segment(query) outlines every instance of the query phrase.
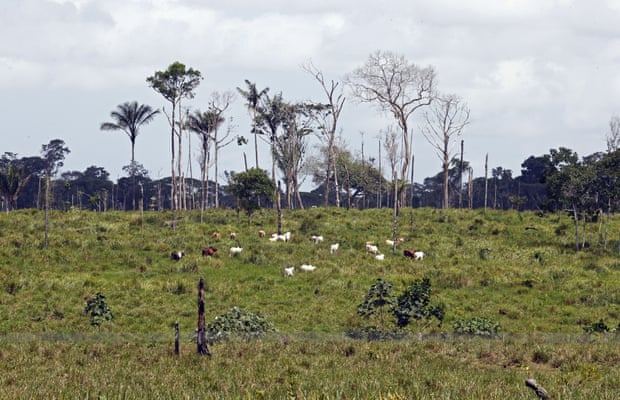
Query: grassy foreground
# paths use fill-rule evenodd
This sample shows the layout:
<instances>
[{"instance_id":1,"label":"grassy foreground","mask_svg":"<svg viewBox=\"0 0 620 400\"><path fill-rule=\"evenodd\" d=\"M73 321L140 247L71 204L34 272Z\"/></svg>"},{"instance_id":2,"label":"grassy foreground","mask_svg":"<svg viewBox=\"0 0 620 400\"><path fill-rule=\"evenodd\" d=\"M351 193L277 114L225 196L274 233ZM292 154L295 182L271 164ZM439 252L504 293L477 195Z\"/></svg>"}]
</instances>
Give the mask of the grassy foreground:
<instances>
[{"instance_id":1,"label":"grassy foreground","mask_svg":"<svg viewBox=\"0 0 620 400\"><path fill-rule=\"evenodd\" d=\"M44 214L31 210L0 214L0 389L0 399L58 398L113 399L165 398L450 399L516 399L537 397L523 382L533 377L556 399L616 399L620 390L620 335L614 332L584 335L584 328L603 320L612 330L620 324L620 258L617 253L620 219L613 218L608 226L590 223L586 238L589 248L575 253L573 223L566 215L468 210L413 210L404 210L399 217L399 235L408 239L395 254L383 242L392 236L392 210L315 209L284 212L283 230L293 232L290 244L258 237L257 230L276 231L276 213L267 209L256 215L248 226L246 219L229 210L209 210L201 223L200 213L98 213L74 211L50 215L49 248L44 248ZM431 328L420 342L413 333L410 340L375 342L349 339L344 332L374 323L360 318L355 309L377 277L391 281L398 293L413 280L427 276L432 282L433 298L446 304L444 326ZM207 281L206 306L207 321L237 306L263 314L273 322L279 332L262 340L220 342L211 346L212 358L198 357L191 339L196 325L196 286L201 275ZM454 320L481 316L501 323L501 337L493 339L459 337L451 330ZM97 331L83 312L86 299L103 292L115 318ZM386 257L382 262L363 252L365 241L375 241ZM315 264L318 270L284 277L283 267ZM181 328L181 355L173 354L173 325L177 320ZM414 261L401 256L404 247L425 251L424 261ZM214 258L201 257L201 249L212 244L219 249ZM170 252L183 249L187 255L179 261L170 260ZM241 254L230 258L227 248L238 245L244 248ZM308 238L316 233L325 236L325 242L315 245ZM331 255L329 245L340 242L339 253ZM209 238L216 229L223 234L219 240ZM604 231L609 232L606 250L603 245ZM237 233L237 240L229 239L229 232Z\"/></svg>"}]
</instances>

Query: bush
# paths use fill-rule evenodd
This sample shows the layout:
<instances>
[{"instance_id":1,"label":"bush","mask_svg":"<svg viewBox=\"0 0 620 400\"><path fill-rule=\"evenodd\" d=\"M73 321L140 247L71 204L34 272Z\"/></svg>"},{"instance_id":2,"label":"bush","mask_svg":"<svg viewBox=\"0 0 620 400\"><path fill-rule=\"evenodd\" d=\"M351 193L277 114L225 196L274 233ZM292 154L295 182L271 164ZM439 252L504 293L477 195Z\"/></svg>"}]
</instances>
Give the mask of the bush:
<instances>
[{"instance_id":1,"label":"bush","mask_svg":"<svg viewBox=\"0 0 620 400\"><path fill-rule=\"evenodd\" d=\"M584 332L587 333L603 333L608 332L610 331L609 327L605 324L603 320L602 319L597 322L587 326L583 327Z\"/></svg>"},{"instance_id":2,"label":"bush","mask_svg":"<svg viewBox=\"0 0 620 400\"><path fill-rule=\"evenodd\" d=\"M454 322L453 327L456 334L480 336L496 336L501 328L500 324L492 320L480 317L474 317L469 319L460 319Z\"/></svg>"},{"instance_id":3,"label":"bush","mask_svg":"<svg viewBox=\"0 0 620 400\"><path fill-rule=\"evenodd\" d=\"M264 337L267 333L276 331L275 327L267 318L259 314L236 307L233 307L230 311L217 317L210 323L206 325L207 340L212 344L218 341L225 340L235 337L239 337L246 341L253 339Z\"/></svg>"}]
</instances>

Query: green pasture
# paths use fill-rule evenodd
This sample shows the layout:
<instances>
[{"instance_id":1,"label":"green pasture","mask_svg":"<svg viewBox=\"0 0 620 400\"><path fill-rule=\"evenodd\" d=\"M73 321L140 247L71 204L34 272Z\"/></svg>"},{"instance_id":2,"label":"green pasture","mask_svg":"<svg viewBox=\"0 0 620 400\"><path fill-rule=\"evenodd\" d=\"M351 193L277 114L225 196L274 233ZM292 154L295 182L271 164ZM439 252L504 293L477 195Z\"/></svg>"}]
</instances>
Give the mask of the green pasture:
<instances>
[{"instance_id":1,"label":"green pasture","mask_svg":"<svg viewBox=\"0 0 620 400\"><path fill-rule=\"evenodd\" d=\"M9 399L275 398L322 399L536 399L536 394L523 383L533 377L556 399L616 399L620 390L620 218L590 220L578 240L585 248L575 251L575 227L569 215L508 211L403 209L398 218L398 236L406 239L393 253L384 240L393 238L393 210L352 210L316 207L307 210L283 211L282 230L293 233L290 243L268 241L269 235L277 230L276 210L259 210L250 220L233 210L177 212L52 212L49 219L48 245L45 249L45 220L42 211L23 210L0 214L0 398ZM433 300L445 305L445 318L441 326L409 326L402 340L369 341L352 338L346 334L378 323L359 316L355 310L378 277L393 283L397 295L416 279L430 278ZM210 346L212 357L198 357L193 339L197 323L197 287L200 276L206 280L206 322L236 306L262 314L272 322L278 331L260 340L218 342ZM453 330L454 321L475 317L490 319L502 327L497 337L459 336ZM104 294L114 318L94 328L84 310L87 300L98 293ZM376 243L386 258L380 262L363 250L367 241ZM404 247L425 252L425 258L419 262L402 256ZM180 323L181 354L174 355L174 323ZM602 321L610 331L586 333L587 328ZM202 257L201 248L212 245L219 249L214 257ZM186 257L174 262L169 253L183 249ZM312 273L299 270L301 263L318 266ZM231 258L228 249L236 245L244 250ZM314 245L309 236L322 235L325 241ZM293 266L298 270L287 278L282 269ZM341 244L337 254L329 254L332 243ZM222 233L219 239L210 238L214 230ZM267 231L265 239L257 236L260 229Z\"/></svg>"}]
</instances>

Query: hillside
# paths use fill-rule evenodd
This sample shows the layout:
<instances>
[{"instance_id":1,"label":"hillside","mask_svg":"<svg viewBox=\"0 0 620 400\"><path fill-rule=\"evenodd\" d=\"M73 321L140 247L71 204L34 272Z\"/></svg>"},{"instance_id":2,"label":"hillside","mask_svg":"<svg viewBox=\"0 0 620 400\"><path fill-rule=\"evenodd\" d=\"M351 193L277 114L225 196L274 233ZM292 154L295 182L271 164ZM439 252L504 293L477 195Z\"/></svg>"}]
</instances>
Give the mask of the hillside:
<instances>
[{"instance_id":1,"label":"hillside","mask_svg":"<svg viewBox=\"0 0 620 400\"><path fill-rule=\"evenodd\" d=\"M574 225L568 215L522 212L419 209L401 211L398 234L406 239L393 254L384 239L392 238L392 210L313 209L283 212L283 231L291 231L291 242L272 242L267 239L277 226L276 211L264 210L254 215L249 226L245 217L230 210L209 210L201 223L200 213L53 212L49 221L49 248L44 249L44 218L42 212L26 210L0 214L0 334L4 337L0 358L23 369L5 380L3 389L13 397L21 397L14 383L30 374L27 364L12 352L25 345L34 359L61 359L75 341L86 347L79 353L90 355L96 347L97 359L126 345L131 365L144 349L150 349L144 357L167 357L172 347L174 322L180 322L183 351L189 359L194 349L190 340L196 325L196 289L200 276L206 279L206 319L210 320L237 306L266 316L296 352L285 357L290 368L304 370L303 362L313 364L321 358L315 352L327 346L359 354L370 352L378 356L378 371L400 363L417 363L425 357L454 355L458 363L471 364L471 356L490 374L482 380L494 380L511 366L509 378L518 394L523 392L520 368L526 365L550 375L549 386L557 393L564 383L591 396L598 384L602 395L620 390L620 375L608 372L620 358L615 333L596 335L582 360L584 329L602 320L612 330L620 325L620 260L617 252L620 219L588 223L585 250L575 251ZM376 343L346 339L345 333L370 324L355 311L377 277L391 282L399 293L412 281L425 277L430 278L433 299L446 305L443 326L428 328L423 348L412 342ZM282 345L277 338L253 346L242 343L214 344L214 360L236 352L253 370L242 367L238 374L270 377L270 371L255 371L258 360ZM480 317L500 323L502 339L464 342L452 331L455 320ZM385 377L364 389L334 387L333 398L412 393L416 385L403 377L400 384ZM102 324L100 332L90 325L84 310L86 300L98 293L104 294L115 319ZM456 387L473 378L456 372L457 380L418 388L422 394ZM313 398L325 377L313 376L314 385L305 389L300 381L283 389ZM228 395L256 397L262 384L243 388L222 383ZM386 258L380 262L363 250L366 241L375 242ZM421 250L426 254L422 261L402 257L402 248ZM210 245L218 249L214 257L202 257L201 249ZM417 354L386 363L396 351ZM186 254L180 261L171 260L170 252L183 250ZM244 248L240 254L231 258L228 250L232 245ZM318 266L312 273L298 270L301 263ZM112 385L102 393L118 398L118 387ZM286 277L282 269L293 266L297 269L293 277ZM579 384L567 377L576 371L584 377ZM324 236L322 244L311 243L311 234ZM339 251L330 255L331 243L340 243ZM226 372L210 371L225 381ZM44 393L65 397L48 387ZM128 398L138 398L139 391L129 391ZM261 228L269 234L263 239L257 235ZM330 360L337 374L340 361ZM222 234L218 240L210 237L215 230ZM157 393L169 393L164 383ZM535 353L543 361L532 362ZM514 393L503 387L503 395ZM111 351L106 342L116 343ZM533 341L545 347L531 347ZM55 369L53 361L45 370ZM436 367L446 366L445 358ZM228 236L235 231L236 241Z\"/></svg>"}]
</instances>

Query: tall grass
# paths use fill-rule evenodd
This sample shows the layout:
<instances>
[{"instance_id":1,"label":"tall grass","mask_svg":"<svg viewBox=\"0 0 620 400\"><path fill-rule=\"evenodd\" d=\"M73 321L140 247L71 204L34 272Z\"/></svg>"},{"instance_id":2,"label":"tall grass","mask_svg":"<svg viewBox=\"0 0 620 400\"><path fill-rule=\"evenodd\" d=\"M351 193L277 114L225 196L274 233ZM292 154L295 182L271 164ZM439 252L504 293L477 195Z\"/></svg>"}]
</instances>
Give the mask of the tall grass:
<instances>
[{"instance_id":1,"label":"tall grass","mask_svg":"<svg viewBox=\"0 0 620 400\"><path fill-rule=\"evenodd\" d=\"M268 209L255 213L249 226L245 217L231 210L207 210L202 224L198 213L53 212L50 219L49 249L43 248L43 214L30 210L0 214L0 359L4 368L0 380L0 398L392 398L485 398L496 399L535 397L523 382L533 376L557 399L616 398L620 390L620 336L614 333L586 335L583 328L603 319L613 329L620 323L620 261L617 252L620 220L612 218L607 250L603 246L594 223L590 225L588 248L576 253L568 215L468 210L404 209L399 217L399 234L408 240L393 253L384 240L392 237L391 210L353 210L316 208L303 211L284 211L284 230L293 232L291 243L273 242L258 237L257 230L276 232L276 213ZM416 334L400 341L368 342L346 338L345 332L370 324L354 312L376 278L389 279L400 292L413 280L426 276L431 280L434 299L447 305L443 326L431 328L420 342ZM196 286L201 275L206 279L206 315L208 320L236 306L261 313L272 321L279 332L261 341L215 343L212 358L197 357L191 340L196 324ZM498 322L502 327L499 339L462 338L452 333L453 321L479 316ZM83 312L87 298L103 292L114 315L113 323L104 323L99 333ZM317 271L284 277L283 267L316 264ZM363 252L366 241L374 241L387 258L381 262ZM181 355L173 355L173 324L178 321L181 327ZM424 261L414 261L401 256L404 247L425 251ZM214 258L201 257L201 248L212 245L219 249ZM239 245L245 249L239 256L229 257L228 247ZM183 249L187 257L173 262L169 252ZM327 239L317 246L308 239L315 233ZM339 252L331 256L328 245L340 242ZM223 234L219 240L209 238L216 229ZM238 240L230 240L228 233L235 232Z\"/></svg>"}]
</instances>

